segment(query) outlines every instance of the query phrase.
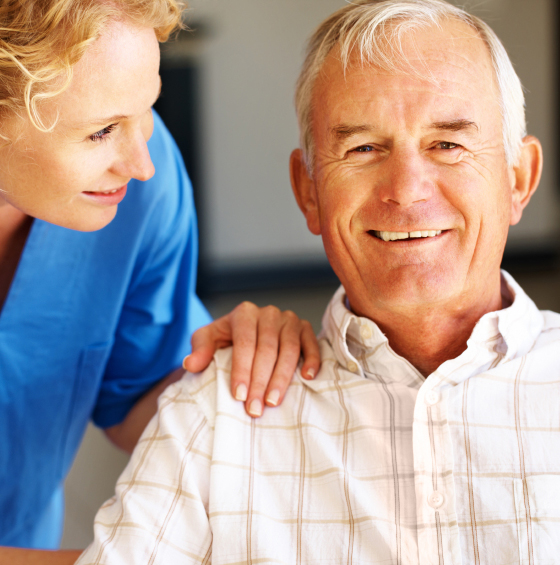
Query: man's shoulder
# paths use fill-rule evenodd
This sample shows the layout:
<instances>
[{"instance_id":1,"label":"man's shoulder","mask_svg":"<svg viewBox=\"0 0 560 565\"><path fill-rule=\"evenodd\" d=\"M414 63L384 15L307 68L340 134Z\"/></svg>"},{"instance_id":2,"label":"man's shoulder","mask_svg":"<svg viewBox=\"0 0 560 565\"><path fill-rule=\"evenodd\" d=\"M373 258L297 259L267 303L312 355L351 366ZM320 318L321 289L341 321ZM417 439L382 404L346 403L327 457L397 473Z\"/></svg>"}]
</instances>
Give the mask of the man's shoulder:
<instances>
[{"instance_id":1,"label":"man's shoulder","mask_svg":"<svg viewBox=\"0 0 560 565\"><path fill-rule=\"evenodd\" d=\"M203 371L197 374L186 372L181 380L170 386L160 398L160 406L163 401L185 404L195 404L197 409L203 413L210 426L214 428L217 414L226 415L230 418L250 421L250 417L246 414L244 404L234 399L231 390L232 347L217 350L210 365ZM293 407L290 399L293 395L292 389L296 389L302 386L317 393L321 393L330 388L334 377L332 366L337 363L332 348L326 339L322 337L319 341L321 353L322 366L318 375L311 381L301 378L300 367L296 369L285 398L278 412L290 411ZM357 376L347 371L341 370L337 376L341 382ZM270 408L265 410L265 415L270 412Z\"/></svg>"},{"instance_id":2,"label":"man's shoulder","mask_svg":"<svg viewBox=\"0 0 560 565\"><path fill-rule=\"evenodd\" d=\"M216 429L216 420L221 418L221 429L233 421L243 424L251 424L252 418L246 414L244 403L234 399L231 390L232 347L217 350L210 365L203 371L197 374L186 372L180 380L169 387L160 398L160 406L176 405L174 412L185 410L198 411L203 415L212 429ZM336 391L341 387L350 390L359 385L366 386L369 382L360 377L360 375L341 365L338 360L331 344L325 335L321 334L319 338L321 361L321 369L315 378L311 380L304 379L301 375L301 364L297 367L282 403L277 408L266 408L262 417L258 421L266 424L283 423L290 421L297 415L301 393L303 389L312 396L330 397L333 393L338 398Z\"/></svg>"},{"instance_id":3,"label":"man's shoulder","mask_svg":"<svg viewBox=\"0 0 560 565\"><path fill-rule=\"evenodd\" d=\"M546 310L541 312L543 319L543 327L540 335L539 336L539 341L550 342L556 342L559 346L559 356L560 354L560 313Z\"/></svg>"},{"instance_id":4,"label":"man's shoulder","mask_svg":"<svg viewBox=\"0 0 560 565\"><path fill-rule=\"evenodd\" d=\"M243 404L235 400L230 391L230 385L232 354L232 348L228 347L217 351L208 367L200 373L194 374L187 371L181 379L166 389L165 393L160 398L160 409L164 403L192 405L192 408L200 410L212 428L215 424L216 414L221 410L235 410L240 408L244 414Z\"/></svg>"},{"instance_id":5,"label":"man's shoulder","mask_svg":"<svg viewBox=\"0 0 560 565\"><path fill-rule=\"evenodd\" d=\"M548 310L541 310L544 319L545 325L545 329L554 328L560 328L560 313L555 312Z\"/></svg>"},{"instance_id":6,"label":"man's shoulder","mask_svg":"<svg viewBox=\"0 0 560 565\"><path fill-rule=\"evenodd\" d=\"M544 373L551 379L557 379L560 374L560 314L555 312L542 310L538 312L541 315L540 330L531 344L526 344L522 349L524 349L522 358L530 362L531 374L540 378Z\"/></svg>"}]
</instances>

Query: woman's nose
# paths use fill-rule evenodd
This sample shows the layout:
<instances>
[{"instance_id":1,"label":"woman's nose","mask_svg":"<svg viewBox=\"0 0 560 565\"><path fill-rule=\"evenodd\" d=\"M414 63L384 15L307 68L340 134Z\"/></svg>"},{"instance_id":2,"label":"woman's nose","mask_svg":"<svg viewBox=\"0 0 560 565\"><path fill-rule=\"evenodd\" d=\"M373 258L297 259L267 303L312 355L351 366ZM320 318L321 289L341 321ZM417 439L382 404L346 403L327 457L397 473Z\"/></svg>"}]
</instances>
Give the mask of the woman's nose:
<instances>
[{"instance_id":1,"label":"woman's nose","mask_svg":"<svg viewBox=\"0 0 560 565\"><path fill-rule=\"evenodd\" d=\"M123 144L119 153L119 158L112 168L114 173L123 177L133 178L142 181L148 180L155 174L155 168L151 159L145 137L140 130L132 138L128 138Z\"/></svg>"}]
</instances>

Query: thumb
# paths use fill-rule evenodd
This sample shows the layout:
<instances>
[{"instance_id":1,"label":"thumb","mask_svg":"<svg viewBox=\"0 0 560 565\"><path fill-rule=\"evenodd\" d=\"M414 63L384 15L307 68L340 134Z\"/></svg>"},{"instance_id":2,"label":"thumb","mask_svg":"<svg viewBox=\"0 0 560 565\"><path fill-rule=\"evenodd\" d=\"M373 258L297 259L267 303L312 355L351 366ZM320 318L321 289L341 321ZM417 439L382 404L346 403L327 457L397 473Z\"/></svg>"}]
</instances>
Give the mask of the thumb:
<instances>
[{"instance_id":1,"label":"thumb","mask_svg":"<svg viewBox=\"0 0 560 565\"><path fill-rule=\"evenodd\" d=\"M205 346L206 347L201 347L195 350L189 355L184 358L182 365L185 370L194 373L199 373L208 367L213 357L215 351L215 347Z\"/></svg>"},{"instance_id":2,"label":"thumb","mask_svg":"<svg viewBox=\"0 0 560 565\"><path fill-rule=\"evenodd\" d=\"M221 318L208 325L198 329L193 335L191 341L192 349L192 353L183 359L183 368L188 371L195 373L201 372L208 367L217 349L232 343L228 340L224 340L224 325L228 325L226 319Z\"/></svg>"}]
</instances>

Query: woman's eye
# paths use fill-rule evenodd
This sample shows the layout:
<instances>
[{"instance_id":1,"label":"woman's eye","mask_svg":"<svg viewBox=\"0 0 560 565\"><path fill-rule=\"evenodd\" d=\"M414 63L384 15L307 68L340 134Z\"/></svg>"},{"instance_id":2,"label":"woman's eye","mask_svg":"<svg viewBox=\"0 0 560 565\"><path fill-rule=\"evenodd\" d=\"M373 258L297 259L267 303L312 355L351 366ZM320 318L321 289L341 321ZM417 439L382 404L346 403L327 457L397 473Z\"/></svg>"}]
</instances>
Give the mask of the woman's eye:
<instances>
[{"instance_id":1,"label":"woman's eye","mask_svg":"<svg viewBox=\"0 0 560 565\"><path fill-rule=\"evenodd\" d=\"M368 145L364 146L361 146L354 149L353 152L363 153L368 152L374 151L374 149L372 146Z\"/></svg>"},{"instance_id":2,"label":"woman's eye","mask_svg":"<svg viewBox=\"0 0 560 565\"><path fill-rule=\"evenodd\" d=\"M100 141L104 139L116 128L118 124L116 123L110 125L95 133L89 136L90 140L95 142Z\"/></svg>"},{"instance_id":3,"label":"woman's eye","mask_svg":"<svg viewBox=\"0 0 560 565\"><path fill-rule=\"evenodd\" d=\"M456 148L460 146L459 145L451 142L439 142L436 146L440 149L447 150L451 150Z\"/></svg>"}]
</instances>

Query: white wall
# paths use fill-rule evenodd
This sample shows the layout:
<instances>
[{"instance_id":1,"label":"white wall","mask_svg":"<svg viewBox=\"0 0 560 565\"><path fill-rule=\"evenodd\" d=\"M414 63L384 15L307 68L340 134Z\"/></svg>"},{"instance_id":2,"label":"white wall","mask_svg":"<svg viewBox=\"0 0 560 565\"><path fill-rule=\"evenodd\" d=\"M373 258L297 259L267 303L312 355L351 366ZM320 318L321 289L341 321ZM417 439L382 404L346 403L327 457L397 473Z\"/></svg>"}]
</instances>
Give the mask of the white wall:
<instances>
[{"instance_id":1,"label":"white wall","mask_svg":"<svg viewBox=\"0 0 560 565\"><path fill-rule=\"evenodd\" d=\"M203 107L202 127L204 134L205 213L204 224L208 229L202 233L210 259L223 265L324 256L320 240L309 234L291 192L288 173L288 157L297 142L297 129L292 100L295 80L301 63L304 42L321 19L344 4L343 0L191 0L193 25L201 21L211 30L200 49L203 65ZM521 224L512 230L511 241L518 244L546 239L557 233L559 209L552 163L555 159L554 77L552 0L477 0L470 3L475 12L488 21L505 43L526 88L530 131L542 139L547 160L543 181Z\"/></svg>"},{"instance_id":2,"label":"white wall","mask_svg":"<svg viewBox=\"0 0 560 565\"><path fill-rule=\"evenodd\" d=\"M321 241L309 233L293 197L289 182L288 161L291 150L298 145L297 124L292 102L294 86L302 56L304 41L321 19L342 5L340 0L192 0L193 22L200 21L209 27L210 33L202 50L204 102L202 129L205 136L205 224L211 228L200 236L205 237L210 259L222 263L290 258L323 255Z\"/></svg>"}]
</instances>

